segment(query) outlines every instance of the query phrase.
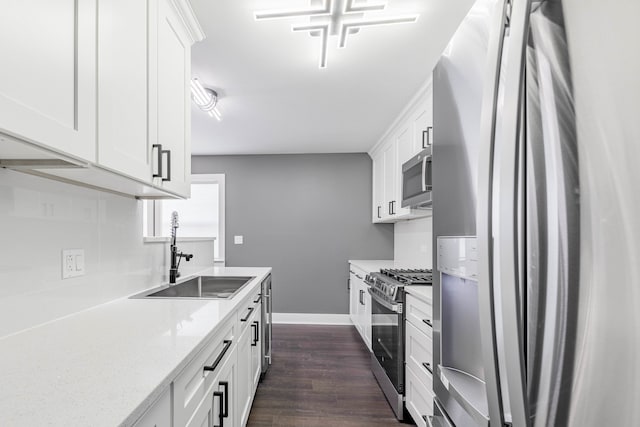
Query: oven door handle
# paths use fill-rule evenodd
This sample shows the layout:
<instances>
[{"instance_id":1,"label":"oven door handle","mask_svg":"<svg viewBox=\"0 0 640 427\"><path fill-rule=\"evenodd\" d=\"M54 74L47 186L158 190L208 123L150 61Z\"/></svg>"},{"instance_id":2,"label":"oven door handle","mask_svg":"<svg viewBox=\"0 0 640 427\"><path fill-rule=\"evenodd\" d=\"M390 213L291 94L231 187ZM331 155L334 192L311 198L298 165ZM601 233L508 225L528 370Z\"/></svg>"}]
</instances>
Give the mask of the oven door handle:
<instances>
[{"instance_id":1,"label":"oven door handle","mask_svg":"<svg viewBox=\"0 0 640 427\"><path fill-rule=\"evenodd\" d=\"M366 289L371 296L371 298L384 307L394 312L399 312L399 310L401 306L401 304L392 304L387 301L383 299L375 293L373 292L371 288Z\"/></svg>"}]
</instances>

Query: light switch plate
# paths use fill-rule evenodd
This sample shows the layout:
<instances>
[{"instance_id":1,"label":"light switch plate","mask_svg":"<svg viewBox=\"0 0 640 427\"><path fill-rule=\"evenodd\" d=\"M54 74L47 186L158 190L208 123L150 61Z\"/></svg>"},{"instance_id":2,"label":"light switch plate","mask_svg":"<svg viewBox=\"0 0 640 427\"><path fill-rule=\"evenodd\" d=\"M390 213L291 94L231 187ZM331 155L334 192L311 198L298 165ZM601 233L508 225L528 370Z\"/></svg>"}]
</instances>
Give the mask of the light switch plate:
<instances>
[{"instance_id":1,"label":"light switch plate","mask_svg":"<svg viewBox=\"0 0 640 427\"><path fill-rule=\"evenodd\" d=\"M81 276L85 275L85 255L83 249L67 249L62 251L62 278L64 279Z\"/></svg>"},{"instance_id":2,"label":"light switch plate","mask_svg":"<svg viewBox=\"0 0 640 427\"><path fill-rule=\"evenodd\" d=\"M234 238L234 244L238 245L242 245L243 243L243 236L241 235L235 235Z\"/></svg>"}]
</instances>

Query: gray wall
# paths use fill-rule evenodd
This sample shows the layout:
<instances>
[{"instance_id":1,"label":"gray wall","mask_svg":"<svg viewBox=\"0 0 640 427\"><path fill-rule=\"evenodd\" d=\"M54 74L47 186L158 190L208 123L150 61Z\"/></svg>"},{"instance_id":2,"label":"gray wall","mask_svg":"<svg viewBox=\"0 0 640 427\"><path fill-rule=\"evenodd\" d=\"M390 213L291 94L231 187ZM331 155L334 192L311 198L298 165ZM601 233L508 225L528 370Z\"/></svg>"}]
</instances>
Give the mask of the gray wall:
<instances>
[{"instance_id":1,"label":"gray wall","mask_svg":"<svg viewBox=\"0 0 640 427\"><path fill-rule=\"evenodd\" d=\"M346 288L348 273L347 259L393 259L393 226L389 224L374 225L371 221L372 192L371 160L367 154L296 154L290 155L223 156L194 156L192 160L192 173L224 173L226 177L226 266L269 266L273 268L274 312L291 313L348 313L348 294ZM234 235L244 235L244 245L233 245Z\"/></svg>"}]
</instances>

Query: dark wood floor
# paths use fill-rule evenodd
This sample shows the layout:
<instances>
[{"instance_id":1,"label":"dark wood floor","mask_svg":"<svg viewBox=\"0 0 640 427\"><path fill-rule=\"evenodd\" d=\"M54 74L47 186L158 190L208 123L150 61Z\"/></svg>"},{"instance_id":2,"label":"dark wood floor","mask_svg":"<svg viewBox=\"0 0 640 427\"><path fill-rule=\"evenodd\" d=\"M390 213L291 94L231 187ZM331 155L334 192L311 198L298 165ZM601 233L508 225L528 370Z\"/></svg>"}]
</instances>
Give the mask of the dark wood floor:
<instances>
[{"instance_id":1,"label":"dark wood floor","mask_svg":"<svg viewBox=\"0 0 640 427\"><path fill-rule=\"evenodd\" d=\"M370 369L370 360L368 351L354 326L273 325L273 359L271 367L258 389L248 422L248 427L280 426L299 427L401 427L408 425L397 422Z\"/></svg>"}]
</instances>

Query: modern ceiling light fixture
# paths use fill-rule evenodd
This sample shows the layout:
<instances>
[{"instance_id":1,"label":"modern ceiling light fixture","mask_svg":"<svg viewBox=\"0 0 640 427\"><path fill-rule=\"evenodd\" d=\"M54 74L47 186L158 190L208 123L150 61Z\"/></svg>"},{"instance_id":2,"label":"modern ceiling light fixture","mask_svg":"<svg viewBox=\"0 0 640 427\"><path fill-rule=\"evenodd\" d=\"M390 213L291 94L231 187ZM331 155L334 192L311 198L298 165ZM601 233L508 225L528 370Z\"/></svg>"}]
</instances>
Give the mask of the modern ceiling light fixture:
<instances>
[{"instance_id":1,"label":"modern ceiling light fixture","mask_svg":"<svg viewBox=\"0 0 640 427\"><path fill-rule=\"evenodd\" d=\"M292 24L292 32L307 32L314 37L321 37L321 49L319 65L321 69L327 67L328 36L338 36L338 48L345 48L348 35L359 33L361 28L394 24L413 23L417 21L419 15L391 16L378 16L370 17L365 15L370 12L380 12L386 8L386 1L368 3L368 0L310 0L310 8L298 10L276 10L255 12L255 20L261 20L303 18L308 18L308 23Z\"/></svg>"},{"instance_id":2,"label":"modern ceiling light fixture","mask_svg":"<svg viewBox=\"0 0 640 427\"><path fill-rule=\"evenodd\" d=\"M191 78L191 89L192 99L197 106L212 117L214 117L219 121L221 121L221 116L216 107L217 105L218 97L217 92L211 89L203 87L197 78Z\"/></svg>"}]
</instances>

